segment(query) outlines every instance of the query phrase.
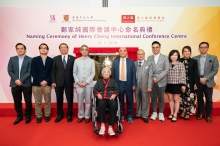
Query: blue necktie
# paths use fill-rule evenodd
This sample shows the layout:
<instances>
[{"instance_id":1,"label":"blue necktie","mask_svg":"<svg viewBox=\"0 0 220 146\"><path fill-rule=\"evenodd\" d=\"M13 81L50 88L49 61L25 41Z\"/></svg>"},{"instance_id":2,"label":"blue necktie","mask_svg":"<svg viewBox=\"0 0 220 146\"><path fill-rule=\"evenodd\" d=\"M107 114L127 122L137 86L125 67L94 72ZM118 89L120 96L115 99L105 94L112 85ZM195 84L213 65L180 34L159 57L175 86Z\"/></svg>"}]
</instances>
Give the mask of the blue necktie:
<instances>
[{"instance_id":1,"label":"blue necktie","mask_svg":"<svg viewBox=\"0 0 220 146\"><path fill-rule=\"evenodd\" d=\"M66 68L66 64L65 55L63 58L63 62L64 70Z\"/></svg>"},{"instance_id":2,"label":"blue necktie","mask_svg":"<svg viewBox=\"0 0 220 146\"><path fill-rule=\"evenodd\" d=\"M142 62L139 62L139 67L141 67Z\"/></svg>"}]
</instances>

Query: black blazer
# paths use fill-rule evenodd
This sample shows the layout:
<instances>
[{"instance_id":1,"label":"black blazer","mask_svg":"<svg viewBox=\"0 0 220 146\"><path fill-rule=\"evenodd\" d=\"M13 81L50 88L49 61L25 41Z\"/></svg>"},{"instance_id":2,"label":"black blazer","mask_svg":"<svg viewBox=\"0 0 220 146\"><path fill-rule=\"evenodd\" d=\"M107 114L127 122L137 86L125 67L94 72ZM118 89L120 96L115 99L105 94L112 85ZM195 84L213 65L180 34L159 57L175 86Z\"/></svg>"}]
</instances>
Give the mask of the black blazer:
<instances>
[{"instance_id":1,"label":"black blazer","mask_svg":"<svg viewBox=\"0 0 220 146\"><path fill-rule=\"evenodd\" d=\"M33 81L32 86L41 86L40 83L44 80L46 81L48 86L51 86L52 78L52 71L53 59L47 56L45 64L45 66L44 66L41 56L37 56L32 59L31 68L31 74L33 78Z\"/></svg>"},{"instance_id":2,"label":"black blazer","mask_svg":"<svg viewBox=\"0 0 220 146\"><path fill-rule=\"evenodd\" d=\"M190 58L189 59L189 63L188 61L189 66L188 67L188 71L187 76L189 77L190 91L193 92L194 90L194 84L196 84L198 88L198 86L200 81L198 73L198 67L197 60ZM184 63L183 62L185 59L184 58L180 58L180 62Z\"/></svg>"},{"instance_id":3,"label":"black blazer","mask_svg":"<svg viewBox=\"0 0 220 146\"><path fill-rule=\"evenodd\" d=\"M54 57L52 71L52 83L56 83L56 87L68 87L73 86L74 82L73 73L73 67L75 59L76 58L70 55L68 55L67 66L66 64L66 68L65 70L63 64L62 59L62 55L57 55L59 56Z\"/></svg>"}]
</instances>

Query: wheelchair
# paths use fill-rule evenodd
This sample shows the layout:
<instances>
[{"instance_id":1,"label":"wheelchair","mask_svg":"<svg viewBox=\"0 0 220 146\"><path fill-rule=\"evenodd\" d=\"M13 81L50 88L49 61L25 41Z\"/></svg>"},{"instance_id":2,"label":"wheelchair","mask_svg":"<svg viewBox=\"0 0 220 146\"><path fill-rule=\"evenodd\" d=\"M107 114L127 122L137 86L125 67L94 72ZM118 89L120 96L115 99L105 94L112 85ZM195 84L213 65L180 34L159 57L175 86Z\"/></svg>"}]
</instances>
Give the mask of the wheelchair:
<instances>
[{"instance_id":1,"label":"wheelchair","mask_svg":"<svg viewBox=\"0 0 220 146\"><path fill-rule=\"evenodd\" d=\"M99 134L98 126L97 125L97 121L99 121L98 112L98 107L96 106L97 102L97 97L94 97L92 100L92 120L94 131L94 133ZM117 112L115 116L116 116L115 121L117 124L117 132L116 130L115 135L117 135L123 132L123 127L120 120L120 104L118 96L116 99L117 99L118 108ZM108 122L108 116L109 110L107 106L106 111L105 123L106 122Z\"/></svg>"}]
</instances>

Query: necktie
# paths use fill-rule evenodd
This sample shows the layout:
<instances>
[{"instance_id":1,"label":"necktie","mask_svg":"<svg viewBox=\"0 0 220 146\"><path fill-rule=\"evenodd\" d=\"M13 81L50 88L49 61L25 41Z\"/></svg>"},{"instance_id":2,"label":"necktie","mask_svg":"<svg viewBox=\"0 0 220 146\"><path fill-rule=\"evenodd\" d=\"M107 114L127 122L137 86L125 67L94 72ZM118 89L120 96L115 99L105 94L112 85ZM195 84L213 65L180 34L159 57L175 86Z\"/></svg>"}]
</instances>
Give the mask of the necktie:
<instances>
[{"instance_id":1,"label":"necktie","mask_svg":"<svg viewBox=\"0 0 220 146\"><path fill-rule=\"evenodd\" d=\"M121 80L124 81L125 80L125 76L124 73L125 75L125 70L124 59L122 59L121 68Z\"/></svg>"},{"instance_id":2,"label":"necktie","mask_svg":"<svg viewBox=\"0 0 220 146\"><path fill-rule=\"evenodd\" d=\"M139 67L141 67L142 62L139 62Z\"/></svg>"},{"instance_id":3,"label":"necktie","mask_svg":"<svg viewBox=\"0 0 220 146\"><path fill-rule=\"evenodd\" d=\"M63 62L64 70L66 68L66 64L65 55L63 58Z\"/></svg>"}]
</instances>

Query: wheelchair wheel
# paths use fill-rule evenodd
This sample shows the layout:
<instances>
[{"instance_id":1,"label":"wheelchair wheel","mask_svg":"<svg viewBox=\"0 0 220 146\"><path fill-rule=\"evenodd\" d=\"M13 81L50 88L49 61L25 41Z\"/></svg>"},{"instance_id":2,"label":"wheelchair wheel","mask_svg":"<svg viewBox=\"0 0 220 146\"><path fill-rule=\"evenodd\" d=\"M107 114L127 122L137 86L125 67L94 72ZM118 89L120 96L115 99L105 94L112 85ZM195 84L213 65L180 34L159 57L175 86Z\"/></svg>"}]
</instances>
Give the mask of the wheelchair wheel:
<instances>
[{"instance_id":1,"label":"wheelchair wheel","mask_svg":"<svg viewBox=\"0 0 220 146\"><path fill-rule=\"evenodd\" d=\"M123 126L120 122L118 125L118 132L121 133L123 132Z\"/></svg>"}]
</instances>

